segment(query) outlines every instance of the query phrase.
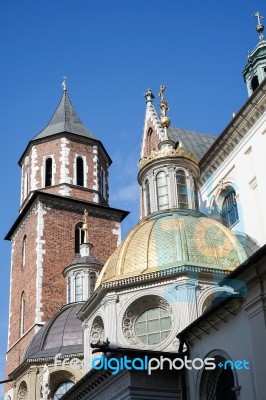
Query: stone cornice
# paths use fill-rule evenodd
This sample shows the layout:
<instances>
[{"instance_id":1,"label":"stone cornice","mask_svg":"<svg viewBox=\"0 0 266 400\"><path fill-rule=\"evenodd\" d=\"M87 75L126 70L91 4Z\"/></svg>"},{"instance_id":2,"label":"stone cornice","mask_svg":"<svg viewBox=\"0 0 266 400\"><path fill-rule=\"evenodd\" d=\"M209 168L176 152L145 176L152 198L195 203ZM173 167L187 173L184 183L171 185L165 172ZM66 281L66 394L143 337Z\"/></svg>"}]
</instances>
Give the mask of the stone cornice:
<instances>
[{"instance_id":1,"label":"stone cornice","mask_svg":"<svg viewBox=\"0 0 266 400\"><path fill-rule=\"evenodd\" d=\"M201 171L206 178L215 171L219 167L238 144L248 133L258 119L262 116L266 109L266 78L250 97L216 140L204 156L200 161L199 164Z\"/></svg>"}]
</instances>

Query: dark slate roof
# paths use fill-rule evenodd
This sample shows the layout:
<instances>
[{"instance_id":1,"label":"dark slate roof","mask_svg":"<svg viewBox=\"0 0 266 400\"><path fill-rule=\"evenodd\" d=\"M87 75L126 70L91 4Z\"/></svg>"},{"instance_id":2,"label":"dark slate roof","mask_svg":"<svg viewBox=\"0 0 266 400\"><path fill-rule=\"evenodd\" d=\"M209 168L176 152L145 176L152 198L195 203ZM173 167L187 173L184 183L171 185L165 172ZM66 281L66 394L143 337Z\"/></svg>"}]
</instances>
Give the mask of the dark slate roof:
<instances>
[{"instance_id":1,"label":"dark slate roof","mask_svg":"<svg viewBox=\"0 0 266 400\"><path fill-rule=\"evenodd\" d=\"M82 136L89 138L96 139L94 135L91 134L83 124L80 119L78 115L74 109L69 98L66 90L64 90L63 95L59 104L52 118L44 130L41 131L33 140L39 139L51 136L57 134L65 132L76 134Z\"/></svg>"},{"instance_id":2,"label":"dark slate roof","mask_svg":"<svg viewBox=\"0 0 266 400\"><path fill-rule=\"evenodd\" d=\"M246 234L237 232L236 235L236 236L242 245L246 253L248 258L252 256L260 247L256 242L256 241Z\"/></svg>"},{"instance_id":3,"label":"dark slate roof","mask_svg":"<svg viewBox=\"0 0 266 400\"><path fill-rule=\"evenodd\" d=\"M52 357L59 353L63 355L78 354L84 352L83 339L83 332L81 322L76 315L84 303L73 303L66 306L55 316L44 325L35 336L31 342L25 354L24 360L41 358Z\"/></svg>"},{"instance_id":4,"label":"dark slate roof","mask_svg":"<svg viewBox=\"0 0 266 400\"><path fill-rule=\"evenodd\" d=\"M199 160L201 159L216 139L216 137L205 134L195 131L186 130L181 128L169 127L168 132L169 139L175 141L181 141L185 149L190 152Z\"/></svg>"},{"instance_id":5,"label":"dark slate roof","mask_svg":"<svg viewBox=\"0 0 266 400\"><path fill-rule=\"evenodd\" d=\"M103 267L104 263L103 262L92 254L89 256L82 256L84 257L79 256L75 258L75 259L70 262L66 268L70 266L83 264L86 265L93 265L91 264L102 265Z\"/></svg>"}]
</instances>

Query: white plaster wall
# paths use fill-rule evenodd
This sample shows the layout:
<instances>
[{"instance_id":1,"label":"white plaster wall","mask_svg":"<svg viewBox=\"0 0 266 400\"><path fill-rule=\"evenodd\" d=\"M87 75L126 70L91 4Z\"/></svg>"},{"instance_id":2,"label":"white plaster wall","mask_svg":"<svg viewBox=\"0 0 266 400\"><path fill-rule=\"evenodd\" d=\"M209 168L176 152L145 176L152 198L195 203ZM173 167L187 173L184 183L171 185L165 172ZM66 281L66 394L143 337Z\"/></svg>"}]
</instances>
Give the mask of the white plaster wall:
<instances>
[{"instance_id":1,"label":"white plaster wall","mask_svg":"<svg viewBox=\"0 0 266 400\"><path fill-rule=\"evenodd\" d=\"M266 214L264 211L266 195L266 182L265 178L266 164L266 159L265 155L266 149L266 113L264 113L257 121L246 135L222 164L209 178L205 184L199 190L201 199L200 202L200 210L207 215L211 213L209 209L213 196L217 198L222 188L222 184L232 182L236 191L239 216L239 222L232 228L237 231L244 232L253 238L261 245L266 244Z\"/></svg>"}]
</instances>

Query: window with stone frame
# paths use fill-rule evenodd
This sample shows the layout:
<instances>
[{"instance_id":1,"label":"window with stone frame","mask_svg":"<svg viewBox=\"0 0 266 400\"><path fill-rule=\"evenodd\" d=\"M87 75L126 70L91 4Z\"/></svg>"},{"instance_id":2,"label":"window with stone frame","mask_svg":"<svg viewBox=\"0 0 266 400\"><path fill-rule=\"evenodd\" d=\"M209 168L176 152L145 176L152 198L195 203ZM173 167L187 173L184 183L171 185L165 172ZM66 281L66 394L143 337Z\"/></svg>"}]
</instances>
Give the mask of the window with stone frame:
<instances>
[{"instance_id":1,"label":"window with stone frame","mask_svg":"<svg viewBox=\"0 0 266 400\"><path fill-rule=\"evenodd\" d=\"M188 191L187 180L186 175L184 170L179 169L176 173L176 183L177 187L178 203L178 208L183 209L187 209L189 208L188 199Z\"/></svg>"},{"instance_id":2,"label":"window with stone frame","mask_svg":"<svg viewBox=\"0 0 266 400\"><path fill-rule=\"evenodd\" d=\"M25 294L23 290L21 297L20 310L20 337L24 335L25 331L25 313L26 303Z\"/></svg>"},{"instance_id":3,"label":"window with stone frame","mask_svg":"<svg viewBox=\"0 0 266 400\"><path fill-rule=\"evenodd\" d=\"M89 283L89 288L88 292L90 298L94 292L94 290L96 282L97 277L95 272L90 272L89 276L89 280L88 285Z\"/></svg>"},{"instance_id":4,"label":"window with stone frame","mask_svg":"<svg viewBox=\"0 0 266 400\"><path fill-rule=\"evenodd\" d=\"M83 158L79 156L76 160L76 184L79 186L84 186L84 163Z\"/></svg>"},{"instance_id":5,"label":"window with stone frame","mask_svg":"<svg viewBox=\"0 0 266 400\"><path fill-rule=\"evenodd\" d=\"M78 254L80 253L80 245L84 243L84 231L82 229L83 224L84 223L80 222L76 224L75 229L75 253Z\"/></svg>"},{"instance_id":6,"label":"window with stone frame","mask_svg":"<svg viewBox=\"0 0 266 400\"><path fill-rule=\"evenodd\" d=\"M239 217L236 199L236 193L232 186L227 189L227 190L222 193L223 198L224 197L222 205L222 221L225 226L229 228L230 228L234 225L239 221Z\"/></svg>"},{"instance_id":7,"label":"window with stone frame","mask_svg":"<svg viewBox=\"0 0 266 400\"><path fill-rule=\"evenodd\" d=\"M45 187L53 186L52 185L52 176L53 162L51 157L50 157L45 160Z\"/></svg>"},{"instance_id":8,"label":"window with stone frame","mask_svg":"<svg viewBox=\"0 0 266 400\"><path fill-rule=\"evenodd\" d=\"M146 208L146 213L148 216L151 212L151 208L150 193L150 186L148 178L145 182L145 192Z\"/></svg>"},{"instance_id":9,"label":"window with stone frame","mask_svg":"<svg viewBox=\"0 0 266 400\"><path fill-rule=\"evenodd\" d=\"M83 274L79 272L75 274L75 300L76 302L81 301L83 301Z\"/></svg>"},{"instance_id":10,"label":"window with stone frame","mask_svg":"<svg viewBox=\"0 0 266 400\"><path fill-rule=\"evenodd\" d=\"M157 173L156 178L157 195L158 211L166 209L170 208L169 207L169 199L168 188L167 177L166 172L162 171L161 171Z\"/></svg>"}]
</instances>

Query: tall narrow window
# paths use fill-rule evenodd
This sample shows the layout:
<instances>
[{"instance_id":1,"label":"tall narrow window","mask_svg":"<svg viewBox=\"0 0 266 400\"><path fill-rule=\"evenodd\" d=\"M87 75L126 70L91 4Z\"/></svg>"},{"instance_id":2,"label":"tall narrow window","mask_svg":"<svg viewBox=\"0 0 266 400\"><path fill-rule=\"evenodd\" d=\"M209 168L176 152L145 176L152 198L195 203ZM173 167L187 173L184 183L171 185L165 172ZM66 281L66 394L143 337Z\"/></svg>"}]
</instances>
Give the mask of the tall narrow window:
<instances>
[{"instance_id":1,"label":"tall narrow window","mask_svg":"<svg viewBox=\"0 0 266 400\"><path fill-rule=\"evenodd\" d=\"M82 301L83 299L83 277L81 273L77 273L75 277L75 301Z\"/></svg>"},{"instance_id":2,"label":"tall narrow window","mask_svg":"<svg viewBox=\"0 0 266 400\"><path fill-rule=\"evenodd\" d=\"M75 228L75 252L76 254L80 252L80 246L84 241L84 231L82 229L82 222L81 222L77 224Z\"/></svg>"},{"instance_id":3,"label":"tall narrow window","mask_svg":"<svg viewBox=\"0 0 266 400\"><path fill-rule=\"evenodd\" d=\"M106 174L103 168L101 168L100 175L100 191L103 197L106 198Z\"/></svg>"},{"instance_id":4,"label":"tall narrow window","mask_svg":"<svg viewBox=\"0 0 266 400\"><path fill-rule=\"evenodd\" d=\"M22 248L22 268L23 270L26 264L26 234L23 239Z\"/></svg>"},{"instance_id":5,"label":"tall narrow window","mask_svg":"<svg viewBox=\"0 0 266 400\"><path fill-rule=\"evenodd\" d=\"M150 195L150 188L148 178L145 182L145 191L146 207L146 211L147 215L151 213Z\"/></svg>"},{"instance_id":6,"label":"tall narrow window","mask_svg":"<svg viewBox=\"0 0 266 400\"><path fill-rule=\"evenodd\" d=\"M26 171L25 169L24 184L24 199L25 199L29 191L29 173L28 168Z\"/></svg>"},{"instance_id":7,"label":"tall narrow window","mask_svg":"<svg viewBox=\"0 0 266 400\"><path fill-rule=\"evenodd\" d=\"M82 157L77 157L76 162L76 184L80 186L84 186L84 163Z\"/></svg>"},{"instance_id":8,"label":"tall narrow window","mask_svg":"<svg viewBox=\"0 0 266 400\"><path fill-rule=\"evenodd\" d=\"M232 227L235 223L239 221L238 208L237 210L236 195L235 191L232 187L227 192L223 202L222 209L222 218L224 225L228 227L228 228Z\"/></svg>"},{"instance_id":9,"label":"tall narrow window","mask_svg":"<svg viewBox=\"0 0 266 400\"><path fill-rule=\"evenodd\" d=\"M162 171L158 173L156 178L157 188L157 194L158 206L158 210L161 210L169 208L168 192L167 179L166 173Z\"/></svg>"},{"instance_id":10,"label":"tall narrow window","mask_svg":"<svg viewBox=\"0 0 266 400\"><path fill-rule=\"evenodd\" d=\"M71 277L68 277L67 294L68 292L68 304L71 303Z\"/></svg>"},{"instance_id":11,"label":"tall narrow window","mask_svg":"<svg viewBox=\"0 0 266 400\"><path fill-rule=\"evenodd\" d=\"M182 170L178 170L176 174L177 193L178 197L178 208L183 209L187 209L188 207L188 192L186 178L185 172Z\"/></svg>"},{"instance_id":12,"label":"tall narrow window","mask_svg":"<svg viewBox=\"0 0 266 400\"><path fill-rule=\"evenodd\" d=\"M47 158L45 162L45 187L48 187L52 185L52 158Z\"/></svg>"},{"instance_id":13,"label":"tall narrow window","mask_svg":"<svg viewBox=\"0 0 266 400\"><path fill-rule=\"evenodd\" d=\"M259 83L258 76L256 75L252 78L251 83L252 91L254 92L259 85Z\"/></svg>"},{"instance_id":14,"label":"tall narrow window","mask_svg":"<svg viewBox=\"0 0 266 400\"><path fill-rule=\"evenodd\" d=\"M89 274L89 297L93 294L96 282L96 274L97 273L93 272Z\"/></svg>"},{"instance_id":15,"label":"tall narrow window","mask_svg":"<svg viewBox=\"0 0 266 400\"><path fill-rule=\"evenodd\" d=\"M26 302L25 297L25 293L23 292L21 296L20 314L20 336L24 336L23 335L25 331L25 308Z\"/></svg>"}]
</instances>

